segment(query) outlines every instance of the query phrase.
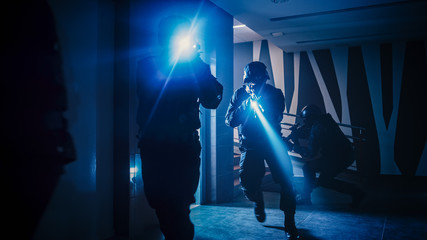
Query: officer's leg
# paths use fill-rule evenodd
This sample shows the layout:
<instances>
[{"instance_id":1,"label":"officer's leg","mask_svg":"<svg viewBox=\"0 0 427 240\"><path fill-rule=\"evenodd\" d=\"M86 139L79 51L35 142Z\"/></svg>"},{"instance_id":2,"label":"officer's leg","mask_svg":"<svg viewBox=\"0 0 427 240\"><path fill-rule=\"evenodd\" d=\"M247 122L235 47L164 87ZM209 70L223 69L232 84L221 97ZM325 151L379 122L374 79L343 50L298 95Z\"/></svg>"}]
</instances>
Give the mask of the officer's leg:
<instances>
[{"instance_id":1,"label":"officer's leg","mask_svg":"<svg viewBox=\"0 0 427 240\"><path fill-rule=\"evenodd\" d=\"M306 162L302 169L303 171L304 179L302 194L301 199L302 202L310 204L311 202L311 194L313 190L315 187L316 178L316 174L315 167L312 162Z\"/></svg>"},{"instance_id":2,"label":"officer's leg","mask_svg":"<svg viewBox=\"0 0 427 240\"><path fill-rule=\"evenodd\" d=\"M278 159L271 151L266 154L266 161L269 167L273 177L274 181L278 183L281 187L281 193L280 208L287 214L293 216L295 213L295 195L292 178L293 178L293 171L291 162L287 163L285 162L291 160L287 158L285 159Z\"/></svg>"},{"instance_id":3,"label":"officer's leg","mask_svg":"<svg viewBox=\"0 0 427 240\"><path fill-rule=\"evenodd\" d=\"M265 173L264 159L259 156L259 154L254 151L249 150L247 151L243 151L241 155L239 175L240 175L240 181L242 188L244 194L247 199L251 201L255 201L259 199L261 191L261 187L262 179Z\"/></svg>"},{"instance_id":4,"label":"officer's leg","mask_svg":"<svg viewBox=\"0 0 427 240\"><path fill-rule=\"evenodd\" d=\"M320 173L318 181L318 185L327 188L332 189L338 192L346 194L351 195L353 199L352 200L351 207L357 207L362 199L365 197L365 193L355 185L351 183L343 181L336 179L336 176L345 169L345 166L340 168L332 166L329 168L324 170Z\"/></svg>"},{"instance_id":5,"label":"officer's leg","mask_svg":"<svg viewBox=\"0 0 427 240\"><path fill-rule=\"evenodd\" d=\"M197 188L199 173L200 160L199 156L200 148L189 149L188 147L181 148L176 146L170 146L167 152L163 151L149 150L141 151L142 159L142 167L145 193L150 206L155 209L162 232L167 240L172 239L193 239L194 235L194 226L191 221L189 216L190 212L189 208L190 204L194 202L194 194Z\"/></svg>"},{"instance_id":6,"label":"officer's leg","mask_svg":"<svg viewBox=\"0 0 427 240\"><path fill-rule=\"evenodd\" d=\"M290 162L286 163L286 162L291 160L287 158L283 159L277 159L271 152L266 159L272 173L274 180L280 184L281 188L280 197L280 210L284 211L285 219L284 223L285 231L287 235L288 239L295 239L299 238L298 232L296 228L294 215L295 217L296 205L295 194L292 180L293 174L292 166Z\"/></svg>"},{"instance_id":7,"label":"officer's leg","mask_svg":"<svg viewBox=\"0 0 427 240\"><path fill-rule=\"evenodd\" d=\"M175 239L177 240L181 239L192 240L194 236L194 226L191 221L189 216L190 212L189 208L181 200L180 202L176 201L172 205L170 200L168 203L159 204L159 207L155 207L156 214L158 218L159 222L160 228L166 240L171 240Z\"/></svg>"},{"instance_id":8,"label":"officer's leg","mask_svg":"<svg viewBox=\"0 0 427 240\"><path fill-rule=\"evenodd\" d=\"M183 181L179 180L179 176L168 178L167 184L160 187L158 186L156 192L151 192L146 191L147 199L149 199L150 205L155 209L159 222L161 230L166 240L179 239L193 239L194 235L194 225L191 223L189 205L194 202L194 196L190 197L183 193L188 192L188 185L182 184ZM175 168L176 171L181 171L185 175L181 168Z\"/></svg>"},{"instance_id":9,"label":"officer's leg","mask_svg":"<svg viewBox=\"0 0 427 240\"><path fill-rule=\"evenodd\" d=\"M265 217L264 204L263 194L261 188L262 179L265 174L264 158L255 151L247 150L249 151L242 151L240 162L240 181L242 188L242 190L246 198L254 203L254 207L255 215L258 221L263 222L265 221Z\"/></svg>"},{"instance_id":10,"label":"officer's leg","mask_svg":"<svg viewBox=\"0 0 427 240\"><path fill-rule=\"evenodd\" d=\"M141 156L142 174L144 186L144 192L150 206L155 210L161 231L167 240L168 236L173 236L174 228L173 221L177 217L169 218L169 215L174 212L175 207L171 206L172 201L170 196L167 178L169 177L167 173L168 169L162 169L160 162L165 162L164 156L161 155L156 158L159 152L154 149L145 149L141 151ZM170 167L165 163L164 163L165 167L166 168Z\"/></svg>"},{"instance_id":11,"label":"officer's leg","mask_svg":"<svg viewBox=\"0 0 427 240\"><path fill-rule=\"evenodd\" d=\"M278 169L278 167L273 164L269 164L270 169L275 180L279 184L281 188L280 197L280 208L283 212L284 210L285 215L290 216L293 218L294 213L295 215L296 204L294 188L293 187L292 176L289 176ZM267 162L270 163L270 161Z\"/></svg>"},{"instance_id":12,"label":"officer's leg","mask_svg":"<svg viewBox=\"0 0 427 240\"><path fill-rule=\"evenodd\" d=\"M285 229L286 232L290 234L297 234L294 215L295 217L296 205L295 194L293 190L293 186L291 185L289 181L288 183L283 183L279 185L281 185L280 202L280 208L283 212L284 210L285 219L284 223Z\"/></svg>"}]
</instances>

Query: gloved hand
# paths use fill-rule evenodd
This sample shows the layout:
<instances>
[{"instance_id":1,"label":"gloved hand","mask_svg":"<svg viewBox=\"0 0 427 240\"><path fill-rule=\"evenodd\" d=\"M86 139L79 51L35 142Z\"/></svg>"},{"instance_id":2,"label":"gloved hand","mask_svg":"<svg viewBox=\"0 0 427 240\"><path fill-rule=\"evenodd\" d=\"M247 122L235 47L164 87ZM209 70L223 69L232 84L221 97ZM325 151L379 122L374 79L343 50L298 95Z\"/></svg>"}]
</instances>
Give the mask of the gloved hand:
<instances>
[{"instance_id":1,"label":"gloved hand","mask_svg":"<svg viewBox=\"0 0 427 240\"><path fill-rule=\"evenodd\" d=\"M251 109L251 98L250 96L245 100L243 101L241 105L241 109L244 111L250 111Z\"/></svg>"}]
</instances>

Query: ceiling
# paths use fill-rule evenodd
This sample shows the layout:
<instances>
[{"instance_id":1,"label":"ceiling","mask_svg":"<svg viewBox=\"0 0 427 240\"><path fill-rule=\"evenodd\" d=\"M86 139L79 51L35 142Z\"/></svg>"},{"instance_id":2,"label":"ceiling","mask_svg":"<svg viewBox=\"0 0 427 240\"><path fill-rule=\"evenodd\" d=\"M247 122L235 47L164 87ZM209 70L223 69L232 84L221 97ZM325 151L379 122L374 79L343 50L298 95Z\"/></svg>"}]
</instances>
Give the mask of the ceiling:
<instances>
[{"instance_id":1,"label":"ceiling","mask_svg":"<svg viewBox=\"0 0 427 240\"><path fill-rule=\"evenodd\" d=\"M427 39L427 0L295 0L209 0L233 16L235 20L234 26L243 24L246 26L234 28L234 39L235 43L264 39L268 40L286 52L331 48L329 47L358 45L370 42L390 42L396 40L421 39Z\"/></svg>"}]
</instances>

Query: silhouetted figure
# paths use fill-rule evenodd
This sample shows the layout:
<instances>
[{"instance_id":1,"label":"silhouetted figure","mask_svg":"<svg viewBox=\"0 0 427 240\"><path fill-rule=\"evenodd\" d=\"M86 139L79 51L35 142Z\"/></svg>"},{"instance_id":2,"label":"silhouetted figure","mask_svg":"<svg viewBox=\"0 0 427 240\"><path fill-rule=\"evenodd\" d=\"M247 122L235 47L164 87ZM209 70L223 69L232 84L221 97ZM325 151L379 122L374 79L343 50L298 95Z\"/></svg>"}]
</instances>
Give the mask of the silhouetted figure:
<instances>
[{"instance_id":1,"label":"silhouetted figure","mask_svg":"<svg viewBox=\"0 0 427 240\"><path fill-rule=\"evenodd\" d=\"M67 130L67 124L63 114L67 110L66 91L63 80L60 48L57 37L53 15L47 1L35 0L33 1L9 1L2 3L1 12L1 26L2 31L0 72L1 76L1 112L0 125L1 129L0 158L1 196L2 235L16 239L31 239L46 208L62 173L64 165L75 160L75 151L72 139Z\"/></svg>"},{"instance_id":2,"label":"silhouetted figure","mask_svg":"<svg viewBox=\"0 0 427 240\"><path fill-rule=\"evenodd\" d=\"M190 219L190 204L195 202L194 195L198 186L201 148L198 131L201 126L199 115L199 109L200 103L204 108L215 109L222 100L223 87L210 72L210 67L200 59L197 50L191 41L191 24L187 19L177 16L171 16L161 20L159 27L159 41L162 51L159 55L147 57L138 63L137 74L137 93L139 100L137 119L139 127L139 146L141 154L144 190L150 206L155 210L159 221L161 230L166 239L194 239L194 226Z\"/></svg>"},{"instance_id":3,"label":"silhouetted figure","mask_svg":"<svg viewBox=\"0 0 427 240\"><path fill-rule=\"evenodd\" d=\"M300 138L307 138L308 142L306 146L298 144L294 145L293 150L301 155L305 163L303 168L304 178L304 185L302 194L297 197L298 203L305 204L311 204L311 192L315 187L320 186L332 189L339 192L351 195L352 199L351 207L357 207L365 196L364 192L353 184L339 180L335 178L338 174L342 172L353 163L353 148L351 143L341 130L336 122L332 118L330 114L322 114L319 108L313 104L309 104L302 109L300 115L304 120L304 125L300 129L307 133L297 135L306 135ZM316 173L320 173L318 179L316 179Z\"/></svg>"},{"instance_id":4,"label":"silhouetted figure","mask_svg":"<svg viewBox=\"0 0 427 240\"><path fill-rule=\"evenodd\" d=\"M280 148L285 149L281 136L281 127L280 123L283 117L283 113L285 106L284 96L281 90L274 87L266 83L269 78L265 65L261 62L251 62L244 67L244 85L235 91L230 102L226 115L226 124L233 128L238 126L241 153L240 166L240 181L243 192L247 199L254 202L254 210L256 218L260 222L264 222L266 218L264 207L263 193L261 187L262 180L265 174L265 168L264 161L266 161L272 173L273 179L279 183L281 187L280 209L284 211L285 217L285 230L289 239L294 239L298 238L298 234L295 224L294 218L296 206L295 197L291 179L293 175L291 162L288 158L276 155L275 151ZM259 110L267 122L263 122L263 117L257 114ZM278 142L272 142L272 139L281 139ZM269 125L274 132L269 132ZM282 154L288 154L284 150Z\"/></svg>"}]
</instances>

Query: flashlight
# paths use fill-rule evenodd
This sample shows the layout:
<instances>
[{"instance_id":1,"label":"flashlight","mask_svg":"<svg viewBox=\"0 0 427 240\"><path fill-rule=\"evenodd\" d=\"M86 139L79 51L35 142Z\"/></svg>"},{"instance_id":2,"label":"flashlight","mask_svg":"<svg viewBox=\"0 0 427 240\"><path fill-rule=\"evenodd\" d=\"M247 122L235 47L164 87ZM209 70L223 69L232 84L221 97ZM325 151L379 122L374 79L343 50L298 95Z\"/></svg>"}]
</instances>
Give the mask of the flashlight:
<instances>
[{"instance_id":1,"label":"flashlight","mask_svg":"<svg viewBox=\"0 0 427 240\"><path fill-rule=\"evenodd\" d=\"M250 97L250 105L252 109L256 110L258 109L262 111L260 112L264 112L264 110L261 105L260 105L258 101L260 97L257 97L256 93L255 95L255 85L257 84L250 82L252 83L247 84L246 87L246 91L249 93Z\"/></svg>"},{"instance_id":2,"label":"flashlight","mask_svg":"<svg viewBox=\"0 0 427 240\"><path fill-rule=\"evenodd\" d=\"M193 42L191 36L183 36L182 38L178 38L177 41L177 46L179 50L180 51L184 53L187 52L195 50L196 46Z\"/></svg>"},{"instance_id":3,"label":"flashlight","mask_svg":"<svg viewBox=\"0 0 427 240\"><path fill-rule=\"evenodd\" d=\"M195 57L198 50L198 45L195 40L193 34L192 34L188 32L184 32L180 34L177 34L175 38L173 40L173 52L175 60L181 62L190 61Z\"/></svg>"},{"instance_id":4,"label":"flashlight","mask_svg":"<svg viewBox=\"0 0 427 240\"><path fill-rule=\"evenodd\" d=\"M251 108L255 111L255 116L256 118L257 114L260 114L264 112L264 110L262 106L258 101L260 97L257 97L255 93L252 91L250 94L250 104Z\"/></svg>"},{"instance_id":5,"label":"flashlight","mask_svg":"<svg viewBox=\"0 0 427 240\"><path fill-rule=\"evenodd\" d=\"M255 111L259 111L264 112L264 110L261 104L260 105L256 98L252 99L254 98L251 98L250 103L251 108L255 110Z\"/></svg>"}]
</instances>

